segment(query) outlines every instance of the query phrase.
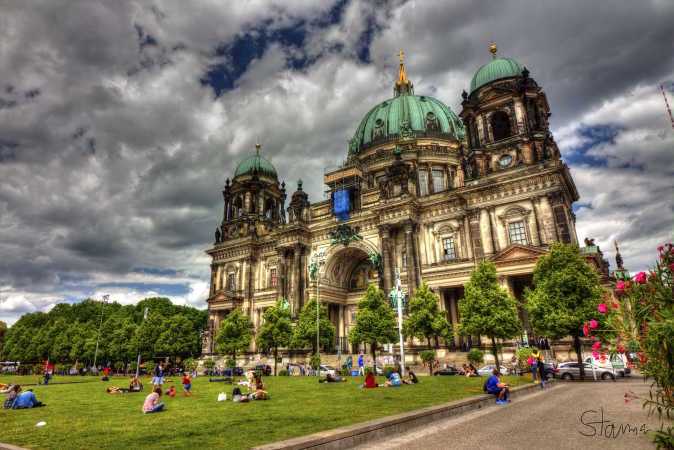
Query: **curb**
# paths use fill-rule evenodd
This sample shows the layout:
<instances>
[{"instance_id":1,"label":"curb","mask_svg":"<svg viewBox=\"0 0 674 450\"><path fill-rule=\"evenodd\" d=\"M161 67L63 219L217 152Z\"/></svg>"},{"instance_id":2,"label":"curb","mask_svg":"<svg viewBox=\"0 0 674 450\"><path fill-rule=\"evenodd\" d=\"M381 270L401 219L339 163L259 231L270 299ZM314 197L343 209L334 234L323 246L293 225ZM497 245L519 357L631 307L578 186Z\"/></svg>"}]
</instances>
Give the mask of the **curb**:
<instances>
[{"instance_id":1,"label":"curb","mask_svg":"<svg viewBox=\"0 0 674 450\"><path fill-rule=\"evenodd\" d=\"M10 444L2 443L0 443L0 450L29 450L22 447L15 446Z\"/></svg>"},{"instance_id":2,"label":"curb","mask_svg":"<svg viewBox=\"0 0 674 450\"><path fill-rule=\"evenodd\" d=\"M259 450L274 450L323 449L327 450L348 449L372 441L389 437L393 434L403 433L439 420L463 414L495 404L493 395L484 394L444 404L427 407L422 409L329 430L260 446L253 448ZM540 389L540 384L534 383L513 388L510 393L511 398L521 397ZM549 380L545 385L553 387L558 384L553 380Z\"/></svg>"}]
</instances>

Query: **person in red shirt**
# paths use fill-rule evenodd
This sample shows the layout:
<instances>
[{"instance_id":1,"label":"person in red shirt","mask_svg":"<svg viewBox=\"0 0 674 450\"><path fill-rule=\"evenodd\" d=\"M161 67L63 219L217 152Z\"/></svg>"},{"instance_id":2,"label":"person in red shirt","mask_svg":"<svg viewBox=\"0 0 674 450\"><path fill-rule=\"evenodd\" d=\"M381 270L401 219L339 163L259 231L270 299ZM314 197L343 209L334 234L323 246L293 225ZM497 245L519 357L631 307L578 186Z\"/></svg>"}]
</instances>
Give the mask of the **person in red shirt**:
<instances>
[{"instance_id":1,"label":"person in red shirt","mask_svg":"<svg viewBox=\"0 0 674 450\"><path fill-rule=\"evenodd\" d=\"M184 397L187 397L188 395L192 395L191 386L191 380L189 375L186 371L184 375L182 382L184 391Z\"/></svg>"}]
</instances>

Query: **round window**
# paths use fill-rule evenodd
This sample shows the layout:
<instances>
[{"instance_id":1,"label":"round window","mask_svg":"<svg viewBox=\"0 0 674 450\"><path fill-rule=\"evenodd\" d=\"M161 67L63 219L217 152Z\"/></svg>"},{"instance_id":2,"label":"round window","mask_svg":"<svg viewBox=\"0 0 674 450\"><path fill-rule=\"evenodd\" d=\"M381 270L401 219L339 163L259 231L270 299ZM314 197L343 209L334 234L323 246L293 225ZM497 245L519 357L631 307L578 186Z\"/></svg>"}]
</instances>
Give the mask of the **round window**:
<instances>
[{"instance_id":1,"label":"round window","mask_svg":"<svg viewBox=\"0 0 674 450\"><path fill-rule=\"evenodd\" d=\"M507 155L502 155L500 159L499 158L499 163L501 167L505 167L509 166L512 162L512 158L511 155L505 154Z\"/></svg>"}]
</instances>

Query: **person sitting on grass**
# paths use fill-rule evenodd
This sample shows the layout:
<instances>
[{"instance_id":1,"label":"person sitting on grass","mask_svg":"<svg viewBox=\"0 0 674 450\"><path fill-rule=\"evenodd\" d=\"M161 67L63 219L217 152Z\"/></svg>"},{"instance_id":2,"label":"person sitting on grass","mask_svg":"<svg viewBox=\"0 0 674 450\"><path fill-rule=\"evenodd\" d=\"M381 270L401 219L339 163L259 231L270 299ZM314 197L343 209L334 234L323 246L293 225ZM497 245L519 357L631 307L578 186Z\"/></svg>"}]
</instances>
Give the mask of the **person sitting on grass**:
<instances>
[{"instance_id":1,"label":"person sitting on grass","mask_svg":"<svg viewBox=\"0 0 674 450\"><path fill-rule=\"evenodd\" d=\"M164 407L164 403L160 403L159 400L162 394L162 390L161 387L156 387L146 398L142 407L142 412L145 414L150 413L154 413L162 411Z\"/></svg>"},{"instance_id":2,"label":"person sitting on grass","mask_svg":"<svg viewBox=\"0 0 674 450\"><path fill-rule=\"evenodd\" d=\"M330 373L327 373L325 378L324 379L320 378L318 383L323 383L342 382L346 382L347 380L346 379L339 376L334 376Z\"/></svg>"},{"instance_id":3,"label":"person sitting on grass","mask_svg":"<svg viewBox=\"0 0 674 450\"><path fill-rule=\"evenodd\" d=\"M141 392L143 387L140 381L135 376L131 376L130 381L129 392Z\"/></svg>"},{"instance_id":4,"label":"person sitting on grass","mask_svg":"<svg viewBox=\"0 0 674 450\"><path fill-rule=\"evenodd\" d=\"M372 371L368 371L368 372L365 378L365 382L364 387L367 388L376 388L377 386L374 373Z\"/></svg>"},{"instance_id":5,"label":"person sitting on grass","mask_svg":"<svg viewBox=\"0 0 674 450\"><path fill-rule=\"evenodd\" d=\"M498 368L497 370L496 367L493 371L491 376L487 383L487 392L490 394L497 396L496 404L505 404L509 402L508 398L509 392L509 385L500 381Z\"/></svg>"},{"instance_id":6,"label":"person sitting on grass","mask_svg":"<svg viewBox=\"0 0 674 450\"><path fill-rule=\"evenodd\" d=\"M191 380L189 375L186 371L182 381L184 393L184 397L187 397L188 395L192 395L191 386Z\"/></svg>"},{"instance_id":7,"label":"person sitting on grass","mask_svg":"<svg viewBox=\"0 0 674 450\"><path fill-rule=\"evenodd\" d=\"M397 371L391 371L387 376L387 380L384 384L385 387L399 387L403 385L400 375Z\"/></svg>"},{"instance_id":8,"label":"person sitting on grass","mask_svg":"<svg viewBox=\"0 0 674 450\"><path fill-rule=\"evenodd\" d=\"M407 367L408 377L407 375L407 380L405 380L405 383L408 384L416 384L419 382L417 377L414 371L412 371L410 367Z\"/></svg>"},{"instance_id":9,"label":"person sitting on grass","mask_svg":"<svg viewBox=\"0 0 674 450\"><path fill-rule=\"evenodd\" d=\"M14 403L21 389L21 385L14 385L10 390L10 391L7 396L3 405L3 409L12 409Z\"/></svg>"},{"instance_id":10,"label":"person sitting on grass","mask_svg":"<svg viewBox=\"0 0 674 450\"><path fill-rule=\"evenodd\" d=\"M42 403L38 401L35 395L31 389L26 391L18 394L13 404L12 409L24 409L36 407L47 406Z\"/></svg>"}]
</instances>

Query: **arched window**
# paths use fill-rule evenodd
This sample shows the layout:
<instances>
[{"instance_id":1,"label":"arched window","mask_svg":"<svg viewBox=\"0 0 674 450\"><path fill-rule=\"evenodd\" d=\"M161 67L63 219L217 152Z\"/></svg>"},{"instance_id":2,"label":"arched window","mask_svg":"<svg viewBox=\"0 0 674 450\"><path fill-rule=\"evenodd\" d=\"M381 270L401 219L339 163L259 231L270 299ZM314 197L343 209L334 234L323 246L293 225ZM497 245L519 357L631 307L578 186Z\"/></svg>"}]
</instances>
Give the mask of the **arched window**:
<instances>
[{"instance_id":1,"label":"arched window","mask_svg":"<svg viewBox=\"0 0 674 450\"><path fill-rule=\"evenodd\" d=\"M506 138L511 136L510 120L508 114L502 111L498 111L493 113L491 117L491 122L494 141L498 141Z\"/></svg>"}]
</instances>

